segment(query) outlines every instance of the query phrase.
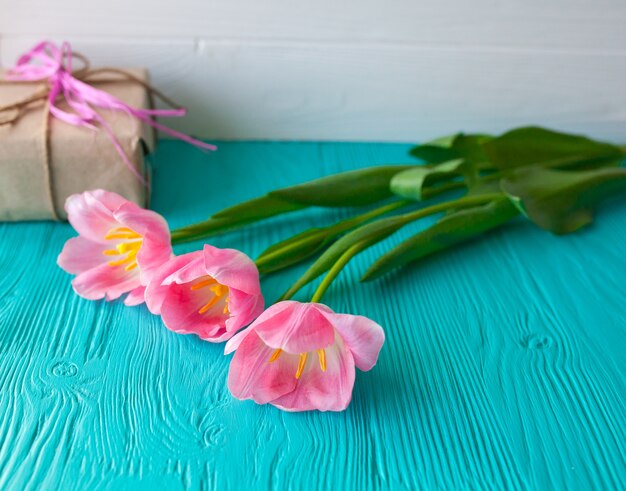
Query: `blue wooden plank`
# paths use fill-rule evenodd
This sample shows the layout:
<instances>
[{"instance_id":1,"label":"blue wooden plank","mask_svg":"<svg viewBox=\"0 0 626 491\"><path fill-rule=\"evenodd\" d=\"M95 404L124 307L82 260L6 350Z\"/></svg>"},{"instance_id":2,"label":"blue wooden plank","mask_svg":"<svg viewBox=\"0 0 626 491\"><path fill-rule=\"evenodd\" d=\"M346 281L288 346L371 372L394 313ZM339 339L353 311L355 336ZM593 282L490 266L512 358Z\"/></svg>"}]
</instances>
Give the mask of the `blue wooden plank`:
<instances>
[{"instance_id":1,"label":"blue wooden plank","mask_svg":"<svg viewBox=\"0 0 626 491\"><path fill-rule=\"evenodd\" d=\"M619 489L626 481L626 314L623 282L626 272L626 204L622 198L601 209L596 223L583 232L558 239L520 220L504 230L371 284L357 285L359 274L385 248L382 244L360 254L328 292L326 302L337 311L365 314L386 327L387 341L375 370L357 376L352 406L342 414L285 414L274 408L233 400L225 385L229 358L222 356L222 346L171 333L143 307L127 308L120 303L88 302L72 294L68 276L54 264L64 241L75 234L68 225L45 223L1 224L0 231L0 489L233 489L380 488L467 489ZM201 219L221 208L276 187L363 165L407 162L407 145L335 143L221 143L218 153L206 154L166 140L157 151L153 206L176 227ZM254 256L274 240L348 214L343 210L296 213L212 240L218 246L237 247ZM263 285L268 302L278 297L303 268L265 279ZM414 226L388 239L386 245L398 243ZM178 246L177 253L198 248L198 243Z\"/></svg>"}]
</instances>

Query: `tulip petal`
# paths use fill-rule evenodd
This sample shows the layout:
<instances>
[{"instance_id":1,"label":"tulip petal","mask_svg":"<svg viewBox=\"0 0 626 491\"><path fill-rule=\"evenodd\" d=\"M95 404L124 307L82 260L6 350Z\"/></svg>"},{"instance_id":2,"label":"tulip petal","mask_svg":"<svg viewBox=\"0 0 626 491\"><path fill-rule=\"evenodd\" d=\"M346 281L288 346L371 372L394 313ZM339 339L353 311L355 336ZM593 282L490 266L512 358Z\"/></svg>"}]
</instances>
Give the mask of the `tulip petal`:
<instances>
[{"instance_id":1,"label":"tulip petal","mask_svg":"<svg viewBox=\"0 0 626 491\"><path fill-rule=\"evenodd\" d=\"M230 315L226 322L226 330L231 333L238 331L252 322L263 312L264 304L264 300L262 295L252 295L241 292L237 290L231 290L229 296L228 307Z\"/></svg>"},{"instance_id":2,"label":"tulip petal","mask_svg":"<svg viewBox=\"0 0 626 491\"><path fill-rule=\"evenodd\" d=\"M316 353L310 353L307 358L304 372L298 380L294 390L280 397L269 402L273 405L285 411L306 411L310 410L331 411L341 411L346 409L351 400L355 377L355 367L354 360L350 351L338 336L337 341L334 345L325 349L325 371L321 370Z\"/></svg>"},{"instance_id":3,"label":"tulip petal","mask_svg":"<svg viewBox=\"0 0 626 491\"><path fill-rule=\"evenodd\" d=\"M91 300L106 298L106 300L112 300L118 298L123 294L128 292L140 286L139 274L136 270L126 271L124 267L112 267L105 263L97 267L86 271L80 274L73 279L72 284L75 292L82 297Z\"/></svg>"},{"instance_id":4,"label":"tulip petal","mask_svg":"<svg viewBox=\"0 0 626 491\"><path fill-rule=\"evenodd\" d=\"M178 257L187 257L188 261L184 264L176 271L175 271L164 279L162 283L165 285L189 283L203 276L206 276L202 251L195 251Z\"/></svg>"},{"instance_id":5,"label":"tulip petal","mask_svg":"<svg viewBox=\"0 0 626 491\"><path fill-rule=\"evenodd\" d=\"M224 354L227 355L231 353L236 350L247 336L254 331L251 327L243 330L237 333L232 337L228 341L225 346Z\"/></svg>"},{"instance_id":6,"label":"tulip petal","mask_svg":"<svg viewBox=\"0 0 626 491\"><path fill-rule=\"evenodd\" d=\"M168 225L161 216L152 211L143 209L117 194L99 189L70 196L65 202L69 221L79 233L79 237L68 240L57 260L59 265L67 271L78 275L72 282L75 291L80 295L89 299L105 298L111 300L138 288L143 280L144 284L149 280L149 275L170 258L172 254ZM135 305L143 302L143 289L131 293L124 302L129 305ZM131 253L137 253L136 260ZM130 228L134 234L124 228ZM126 244L129 240L133 244Z\"/></svg>"},{"instance_id":7,"label":"tulip petal","mask_svg":"<svg viewBox=\"0 0 626 491\"><path fill-rule=\"evenodd\" d=\"M68 219L70 223L78 233L91 241L105 243L107 242L104 238L109 231L119 225L118 221L113 217L113 212L122 205L127 202L124 198L114 193L99 189L78 194L75 194L68 197L65 203L65 209L68 215Z\"/></svg>"},{"instance_id":8,"label":"tulip petal","mask_svg":"<svg viewBox=\"0 0 626 491\"><path fill-rule=\"evenodd\" d=\"M382 327L367 317L347 314L325 313L326 316L340 334L349 350L352 352L356 366L363 371L368 371L376 364L380 351L385 340L385 336Z\"/></svg>"},{"instance_id":9,"label":"tulip petal","mask_svg":"<svg viewBox=\"0 0 626 491\"><path fill-rule=\"evenodd\" d=\"M263 309L263 299L258 284L256 289L259 293L255 295L229 288L216 294L210 284L202 284L210 277L220 284L226 286L217 278L208 273L205 264L204 251L197 251L173 258L164 265L156 269L146 291L146 302L152 313L161 314L164 324L175 332L189 334L193 333L210 342L219 342L227 340L239 330L251 322ZM245 265L243 265L242 277L247 274ZM226 265L226 269L234 267L232 262ZM235 275L234 270L229 273Z\"/></svg>"},{"instance_id":10,"label":"tulip petal","mask_svg":"<svg viewBox=\"0 0 626 491\"><path fill-rule=\"evenodd\" d=\"M151 313L158 315L161 313L161 307L168 291L168 285L163 284L164 280L177 272L198 257L199 253L191 253L173 257L154 271L153 275L146 288L145 297L147 306Z\"/></svg>"},{"instance_id":11,"label":"tulip petal","mask_svg":"<svg viewBox=\"0 0 626 491\"><path fill-rule=\"evenodd\" d=\"M128 306L136 306L141 304L144 302L145 288L144 286L140 286L130 291L124 300L124 304Z\"/></svg>"},{"instance_id":12,"label":"tulip petal","mask_svg":"<svg viewBox=\"0 0 626 491\"><path fill-rule=\"evenodd\" d=\"M274 350L265 344L255 332L251 331L243 340L236 351L232 359L228 376L228 388L236 399L252 399L259 404L265 404L294 390L297 382L295 375L298 363L298 356L285 353L273 362L268 362Z\"/></svg>"},{"instance_id":13,"label":"tulip petal","mask_svg":"<svg viewBox=\"0 0 626 491\"><path fill-rule=\"evenodd\" d=\"M254 262L245 254L240 251L233 249L221 249L205 244L203 249L204 257L204 265L207 274L214 278L220 283L233 289L252 295L261 295L258 270Z\"/></svg>"},{"instance_id":14,"label":"tulip petal","mask_svg":"<svg viewBox=\"0 0 626 491\"><path fill-rule=\"evenodd\" d=\"M317 307L317 304L295 302L297 301L284 301L273 305L266 310L252 325L262 340L271 347L280 348L289 353L296 354L321 349L333 344L335 338L334 329L331 323Z\"/></svg>"},{"instance_id":15,"label":"tulip petal","mask_svg":"<svg viewBox=\"0 0 626 491\"><path fill-rule=\"evenodd\" d=\"M155 212L139 208L131 202L125 202L114 213L114 217L123 226L128 227L142 236L143 241L137 256L137 260L140 270L142 284L147 284L152 274L172 256L172 251L169 228L164 218Z\"/></svg>"},{"instance_id":16,"label":"tulip petal","mask_svg":"<svg viewBox=\"0 0 626 491\"><path fill-rule=\"evenodd\" d=\"M202 314L198 311L208 302L201 290L193 291L188 284L173 284L168 287L167 294L161 306L161 318L168 329L181 334L195 334L208 341L215 342L226 332L225 321L229 317L220 310L212 309Z\"/></svg>"},{"instance_id":17,"label":"tulip petal","mask_svg":"<svg viewBox=\"0 0 626 491\"><path fill-rule=\"evenodd\" d=\"M57 259L57 263L62 269L71 274L79 274L109 261L111 259L104 256L103 251L108 248L106 244L91 241L83 237L79 236L68 239Z\"/></svg>"}]
</instances>

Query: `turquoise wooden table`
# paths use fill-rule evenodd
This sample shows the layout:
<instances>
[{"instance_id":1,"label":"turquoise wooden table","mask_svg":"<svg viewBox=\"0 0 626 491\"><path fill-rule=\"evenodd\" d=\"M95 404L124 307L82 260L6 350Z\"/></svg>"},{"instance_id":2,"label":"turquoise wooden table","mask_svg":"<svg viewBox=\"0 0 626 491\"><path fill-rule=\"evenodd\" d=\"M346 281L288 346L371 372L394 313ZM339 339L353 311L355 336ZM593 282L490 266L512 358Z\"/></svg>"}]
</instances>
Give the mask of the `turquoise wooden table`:
<instances>
[{"instance_id":1,"label":"turquoise wooden table","mask_svg":"<svg viewBox=\"0 0 626 491\"><path fill-rule=\"evenodd\" d=\"M496 233L371 284L356 285L358 276L383 248L379 245L359 255L327 293L325 300L334 310L368 315L386 328L387 340L375 370L358 374L351 406L343 413L284 413L272 407L234 400L225 387L229 358L222 356L223 347L169 332L146 308L86 301L72 293L69 276L54 264L64 241L75 234L69 225L50 223L0 224L0 489L416 489L624 489L626 479L626 201L622 197L601 210L595 224L582 232L559 239L521 220ZM179 143L164 141L156 154L153 208L165 216L173 228L196 221L221 208L280 186L368 164L408 162L407 145L328 143L222 143L217 153L207 155ZM217 246L238 247L254 257L271 242L345 214L344 210L297 213L213 240ZM267 302L274 300L303 268L262 280ZM407 229L387 240L395 244L413 230ZM177 246L176 252L188 252L200 244Z\"/></svg>"}]
</instances>

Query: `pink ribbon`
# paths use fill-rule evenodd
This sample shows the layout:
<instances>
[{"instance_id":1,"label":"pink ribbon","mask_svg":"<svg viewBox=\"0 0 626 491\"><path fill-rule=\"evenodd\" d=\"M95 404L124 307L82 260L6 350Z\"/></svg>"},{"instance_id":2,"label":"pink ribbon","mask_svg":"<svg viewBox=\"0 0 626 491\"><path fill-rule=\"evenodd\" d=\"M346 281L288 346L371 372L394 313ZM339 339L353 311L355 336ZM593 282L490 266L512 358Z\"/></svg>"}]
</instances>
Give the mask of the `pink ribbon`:
<instances>
[{"instance_id":1,"label":"pink ribbon","mask_svg":"<svg viewBox=\"0 0 626 491\"><path fill-rule=\"evenodd\" d=\"M43 41L19 58L15 67L9 71L6 78L11 81L32 81L47 80L50 87L48 96L49 110L54 117L69 124L97 131L99 126L106 131L117 151L126 165L143 184L147 185L145 178L137 170L126 154L111 128L93 107L124 112L169 135L205 150L216 150L216 146L198 140L156 122L153 117L180 117L186 114L186 108L164 109L145 109L132 107L108 93L79 80L72 75L72 51L69 43L64 42L60 48L48 41ZM58 107L57 100L61 95L73 112L64 111Z\"/></svg>"}]
</instances>

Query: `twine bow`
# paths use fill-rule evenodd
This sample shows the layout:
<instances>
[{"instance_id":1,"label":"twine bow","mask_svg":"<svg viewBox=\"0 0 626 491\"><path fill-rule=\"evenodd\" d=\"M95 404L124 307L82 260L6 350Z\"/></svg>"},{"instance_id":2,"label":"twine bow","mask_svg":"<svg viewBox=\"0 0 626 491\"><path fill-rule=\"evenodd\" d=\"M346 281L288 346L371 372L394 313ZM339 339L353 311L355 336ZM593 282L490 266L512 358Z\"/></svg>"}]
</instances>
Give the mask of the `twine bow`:
<instances>
[{"instance_id":1,"label":"twine bow","mask_svg":"<svg viewBox=\"0 0 626 491\"><path fill-rule=\"evenodd\" d=\"M16 66L9 70L5 78L9 83L22 83L45 82L45 86L34 92L31 96L11 104L0 107L0 125L11 124L15 122L28 110L36 104L43 103L45 108L44 120L46 173L53 214L58 218L54 202L53 188L50 177L49 129L48 124L50 115L66 123L96 131L102 129L106 132L120 157L132 173L147 187L148 183L145 178L135 167L125 152L109 124L104 119L94 108L106 109L123 112L142 121L157 130L205 150L216 150L215 146L201 141L163 125L154 120L155 117L180 117L186 115L186 109L181 107L149 84L129 73L115 68L104 68L92 69L84 56L72 51L70 44L65 42L59 47L48 41L42 41L18 59ZM89 84L94 83L126 82L131 81L144 87L151 98L155 96L172 109L149 109L132 107L112 95ZM116 78L105 80L100 77L94 81L94 75L114 74ZM81 60L83 67L73 71L73 59ZM63 100L72 111L62 110L57 103Z\"/></svg>"}]
</instances>

